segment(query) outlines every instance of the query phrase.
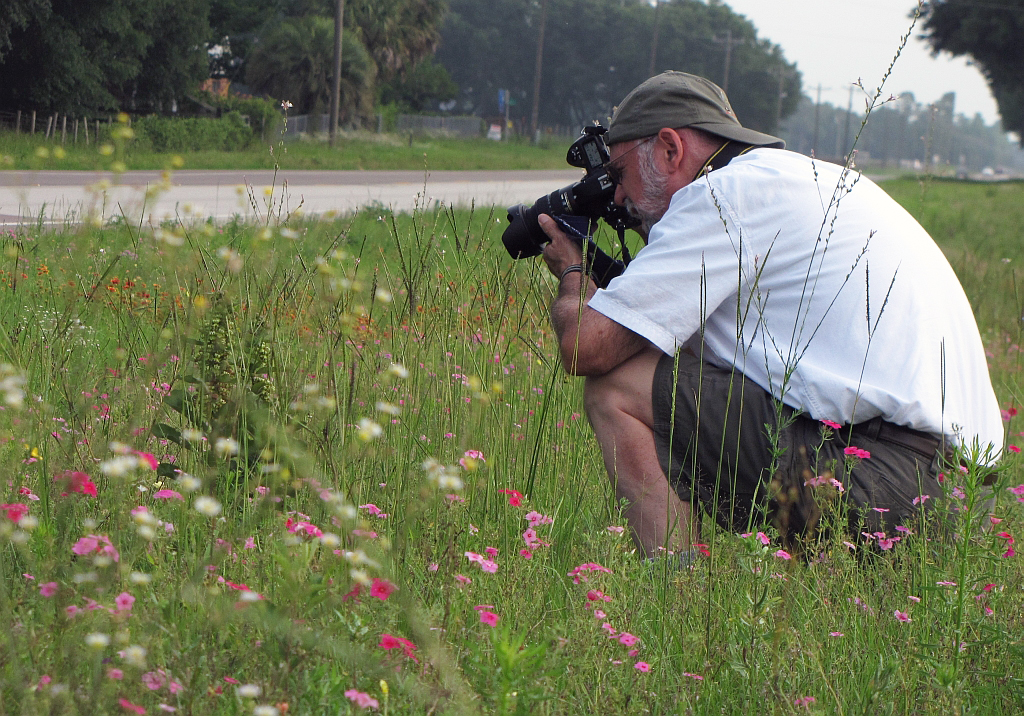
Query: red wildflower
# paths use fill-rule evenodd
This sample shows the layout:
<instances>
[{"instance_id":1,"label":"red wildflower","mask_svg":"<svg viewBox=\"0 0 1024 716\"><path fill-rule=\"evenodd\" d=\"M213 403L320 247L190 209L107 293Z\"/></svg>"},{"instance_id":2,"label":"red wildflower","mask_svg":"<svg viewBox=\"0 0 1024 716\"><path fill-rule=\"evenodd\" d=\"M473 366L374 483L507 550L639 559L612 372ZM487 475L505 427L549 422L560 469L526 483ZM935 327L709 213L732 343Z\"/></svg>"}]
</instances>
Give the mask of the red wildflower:
<instances>
[{"instance_id":1,"label":"red wildflower","mask_svg":"<svg viewBox=\"0 0 1024 716\"><path fill-rule=\"evenodd\" d=\"M505 494L509 496L508 499L509 504L514 507L522 507L523 494L516 490L503 489L498 491L501 494Z\"/></svg>"}]
</instances>

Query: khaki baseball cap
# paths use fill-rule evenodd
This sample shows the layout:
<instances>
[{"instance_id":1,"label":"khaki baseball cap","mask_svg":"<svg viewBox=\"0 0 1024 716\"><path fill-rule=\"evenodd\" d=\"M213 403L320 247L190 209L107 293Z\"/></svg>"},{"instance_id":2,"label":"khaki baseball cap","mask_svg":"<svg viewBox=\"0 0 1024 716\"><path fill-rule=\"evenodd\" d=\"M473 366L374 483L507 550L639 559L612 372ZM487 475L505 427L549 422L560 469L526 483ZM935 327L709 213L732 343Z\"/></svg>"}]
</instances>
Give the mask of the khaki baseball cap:
<instances>
[{"instance_id":1,"label":"khaki baseball cap","mask_svg":"<svg viewBox=\"0 0 1024 716\"><path fill-rule=\"evenodd\" d=\"M713 83L699 76L677 71L667 71L647 80L630 92L614 111L605 140L608 145L653 136L663 128L693 127L724 138L757 146L784 148L786 142L776 137L745 128L739 123L723 90Z\"/></svg>"}]
</instances>

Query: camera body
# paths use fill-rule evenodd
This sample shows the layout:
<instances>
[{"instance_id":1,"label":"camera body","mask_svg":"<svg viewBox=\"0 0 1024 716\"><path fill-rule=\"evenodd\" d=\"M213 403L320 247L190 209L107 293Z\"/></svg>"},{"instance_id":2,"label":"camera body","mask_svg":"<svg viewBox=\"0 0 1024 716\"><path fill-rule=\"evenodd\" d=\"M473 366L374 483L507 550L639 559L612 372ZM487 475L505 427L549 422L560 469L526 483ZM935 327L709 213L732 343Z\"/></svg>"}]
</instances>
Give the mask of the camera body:
<instances>
[{"instance_id":1,"label":"camera body","mask_svg":"<svg viewBox=\"0 0 1024 716\"><path fill-rule=\"evenodd\" d=\"M540 214L547 214L556 219L569 236L583 247L583 240L588 240L587 253L592 275L602 287L624 269L622 262L614 261L587 238L590 232L582 232L565 221L569 217L585 217L592 224L601 218L621 235L626 229L638 226L640 222L629 214L625 208L615 204L614 198L616 186L608 175L605 165L611 159L603 136L608 130L600 124L583 128L580 137L568 149L566 160L569 165L584 169L586 173L581 180L538 199L531 208L521 204L508 208L508 225L502 236L502 242L512 259L521 259L539 255L549 239L537 221Z\"/></svg>"}]
</instances>

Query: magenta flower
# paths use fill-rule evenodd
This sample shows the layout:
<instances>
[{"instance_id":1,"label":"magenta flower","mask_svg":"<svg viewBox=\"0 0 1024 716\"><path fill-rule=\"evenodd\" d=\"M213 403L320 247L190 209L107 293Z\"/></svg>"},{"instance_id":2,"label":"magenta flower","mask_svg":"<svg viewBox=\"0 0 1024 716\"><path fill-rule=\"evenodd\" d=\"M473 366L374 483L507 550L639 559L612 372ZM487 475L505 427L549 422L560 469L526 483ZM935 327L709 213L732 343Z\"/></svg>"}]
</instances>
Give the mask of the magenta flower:
<instances>
[{"instance_id":1,"label":"magenta flower","mask_svg":"<svg viewBox=\"0 0 1024 716\"><path fill-rule=\"evenodd\" d=\"M766 546L770 544L770 540L765 533L759 531L756 534L757 539L762 543L762 545Z\"/></svg>"},{"instance_id":2,"label":"magenta flower","mask_svg":"<svg viewBox=\"0 0 1024 716\"><path fill-rule=\"evenodd\" d=\"M136 598L127 592L123 592L115 598L115 606L119 612L124 612L132 610L135 599Z\"/></svg>"},{"instance_id":3,"label":"magenta flower","mask_svg":"<svg viewBox=\"0 0 1024 716\"><path fill-rule=\"evenodd\" d=\"M459 583L467 585L471 583L472 579L461 574L455 574L455 578Z\"/></svg>"},{"instance_id":4,"label":"magenta flower","mask_svg":"<svg viewBox=\"0 0 1024 716\"><path fill-rule=\"evenodd\" d=\"M407 657L418 663L418 659L416 658L414 653L417 648L415 644L409 640L384 633L383 632L378 646L386 650L391 650L397 648L401 648Z\"/></svg>"},{"instance_id":5,"label":"magenta flower","mask_svg":"<svg viewBox=\"0 0 1024 716\"><path fill-rule=\"evenodd\" d=\"M916 497L912 499L912 504L916 506L920 504L921 505L930 498L930 495L925 494Z\"/></svg>"},{"instance_id":6,"label":"magenta flower","mask_svg":"<svg viewBox=\"0 0 1024 716\"><path fill-rule=\"evenodd\" d=\"M121 707L127 711L137 714L143 715L147 712L144 707L135 704L125 698L120 698L118 702Z\"/></svg>"},{"instance_id":7,"label":"magenta flower","mask_svg":"<svg viewBox=\"0 0 1024 716\"><path fill-rule=\"evenodd\" d=\"M866 459L871 457L870 452L866 450L853 446L849 446L844 449L844 455L855 457L859 459Z\"/></svg>"},{"instance_id":8,"label":"magenta flower","mask_svg":"<svg viewBox=\"0 0 1024 716\"><path fill-rule=\"evenodd\" d=\"M359 707L365 709L371 709L376 710L379 706L378 700L372 697L367 693L359 691L355 689L349 689L344 692L345 696Z\"/></svg>"},{"instance_id":9,"label":"magenta flower","mask_svg":"<svg viewBox=\"0 0 1024 716\"><path fill-rule=\"evenodd\" d=\"M784 560L791 560L792 556L785 550L779 549L774 554L775 557Z\"/></svg>"},{"instance_id":10,"label":"magenta flower","mask_svg":"<svg viewBox=\"0 0 1024 716\"><path fill-rule=\"evenodd\" d=\"M1021 448L1015 445L1010 444L1012 445L1008 445L1008 450L1013 453L1019 453L1021 452Z\"/></svg>"},{"instance_id":11,"label":"magenta flower","mask_svg":"<svg viewBox=\"0 0 1024 716\"><path fill-rule=\"evenodd\" d=\"M489 557L493 558L497 557L499 553L499 549L489 546L485 548L485 552Z\"/></svg>"},{"instance_id":12,"label":"magenta flower","mask_svg":"<svg viewBox=\"0 0 1024 716\"><path fill-rule=\"evenodd\" d=\"M490 611L480 610L479 613L481 623L486 624L492 628L496 626L500 617L496 614Z\"/></svg>"},{"instance_id":13,"label":"magenta flower","mask_svg":"<svg viewBox=\"0 0 1024 716\"><path fill-rule=\"evenodd\" d=\"M156 691L162 688L167 682L166 673L159 669L158 671L148 672L142 675L141 679L146 688L152 691Z\"/></svg>"},{"instance_id":14,"label":"magenta flower","mask_svg":"<svg viewBox=\"0 0 1024 716\"><path fill-rule=\"evenodd\" d=\"M106 675L108 679L115 680L122 680L124 675L122 669L113 668L109 668Z\"/></svg>"},{"instance_id":15,"label":"magenta flower","mask_svg":"<svg viewBox=\"0 0 1024 716\"><path fill-rule=\"evenodd\" d=\"M185 501L182 495L176 491L167 489L163 489L154 493L153 496L156 499L176 499L180 501Z\"/></svg>"},{"instance_id":16,"label":"magenta flower","mask_svg":"<svg viewBox=\"0 0 1024 716\"><path fill-rule=\"evenodd\" d=\"M58 590L58 582L49 582L39 585L39 594L45 598L49 598L55 595Z\"/></svg>"},{"instance_id":17,"label":"magenta flower","mask_svg":"<svg viewBox=\"0 0 1024 716\"><path fill-rule=\"evenodd\" d=\"M913 620L909 617L907 613L898 610L894 610L894 616L898 621L905 622L909 622Z\"/></svg>"},{"instance_id":18,"label":"magenta flower","mask_svg":"<svg viewBox=\"0 0 1024 716\"><path fill-rule=\"evenodd\" d=\"M519 552L520 555L526 559L532 559L533 555L531 551L527 549L521 549Z\"/></svg>"},{"instance_id":19,"label":"magenta flower","mask_svg":"<svg viewBox=\"0 0 1024 716\"><path fill-rule=\"evenodd\" d=\"M386 579L378 578L374 578L372 584L370 591L371 596L384 601L395 591L396 587Z\"/></svg>"},{"instance_id":20,"label":"magenta flower","mask_svg":"<svg viewBox=\"0 0 1024 716\"><path fill-rule=\"evenodd\" d=\"M1024 484L1013 487L1007 488L1010 492L1016 496L1019 502L1024 502Z\"/></svg>"},{"instance_id":21,"label":"magenta flower","mask_svg":"<svg viewBox=\"0 0 1024 716\"><path fill-rule=\"evenodd\" d=\"M829 633L829 636L835 638L843 637L845 634L842 632L837 631L833 631Z\"/></svg>"},{"instance_id":22,"label":"magenta flower","mask_svg":"<svg viewBox=\"0 0 1024 716\"><path fill-rule=\"evenodd\" d=\"M824 419L820 421L820 422L827 427L836 430L840 430L842 426L837 422L828 419Z\"/></svg>"},{"instance_id":23,"label":"magenta flower","mask_svg":"<svg viewBox=\"0 0 1024 716\"><path fill-rule=\"evenodd\" d=\"M645 673L649 672L651 669L650 665L647 662L639 661L634 664L634 668L639 671Z\"/></svg>"},{"instance_id":24,"label":"magenta flower","mask_svg":"<svg viewBox=\"0 0 1024 716\"><path fill-rule=\"evenodd\" d=\"M697 681L703 681L704 677L701 675L687 672L683 672L683 675L691 678Z\"/></svg>"},{"instance_id":25,"label":"magenta flower","mask_svg":"<svg viewBox=\"0 0 1024 716\"><path fill-rule=\"evenodd\" d=\"M610 533L620 535L624 532L625 528L621 526L609 526L605 529Z\"/></svg>"}]
</instances>

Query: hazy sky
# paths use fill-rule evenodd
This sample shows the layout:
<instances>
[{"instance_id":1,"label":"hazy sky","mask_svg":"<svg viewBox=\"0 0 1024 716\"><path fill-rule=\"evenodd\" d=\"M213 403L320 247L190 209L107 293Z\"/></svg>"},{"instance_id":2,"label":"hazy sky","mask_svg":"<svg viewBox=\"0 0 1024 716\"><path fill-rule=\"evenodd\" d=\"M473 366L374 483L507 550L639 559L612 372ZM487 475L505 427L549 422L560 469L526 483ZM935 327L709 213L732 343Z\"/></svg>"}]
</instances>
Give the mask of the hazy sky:
<instances>
[{"instance_id":1,"label":"hazy sky","mask_svg":"<svg viewBox=\"0 0 1024 716\"><path fill-rule=\"evenodd\" d=\"M787 60L795 63L802 74L804 92L814 99L818 83L822 85L822 101L846 107L850 83L861 77L866 88L877 88L911 22L910 15L916 6L915 0L724 0L737 13L746 16L757 28L759 37L780 45ZM956 112L972 117L978 111L989 124L998 119L997 106L981 73L963 58L952 58L945 54L933 59L926 43L921 38L921 26L919 22L885 85L886 96L911 91L919 102L932 102L951 90L956 93ZM865 106L856 89L854 96L855 108Z\"/></svg>"}]
</instances>

